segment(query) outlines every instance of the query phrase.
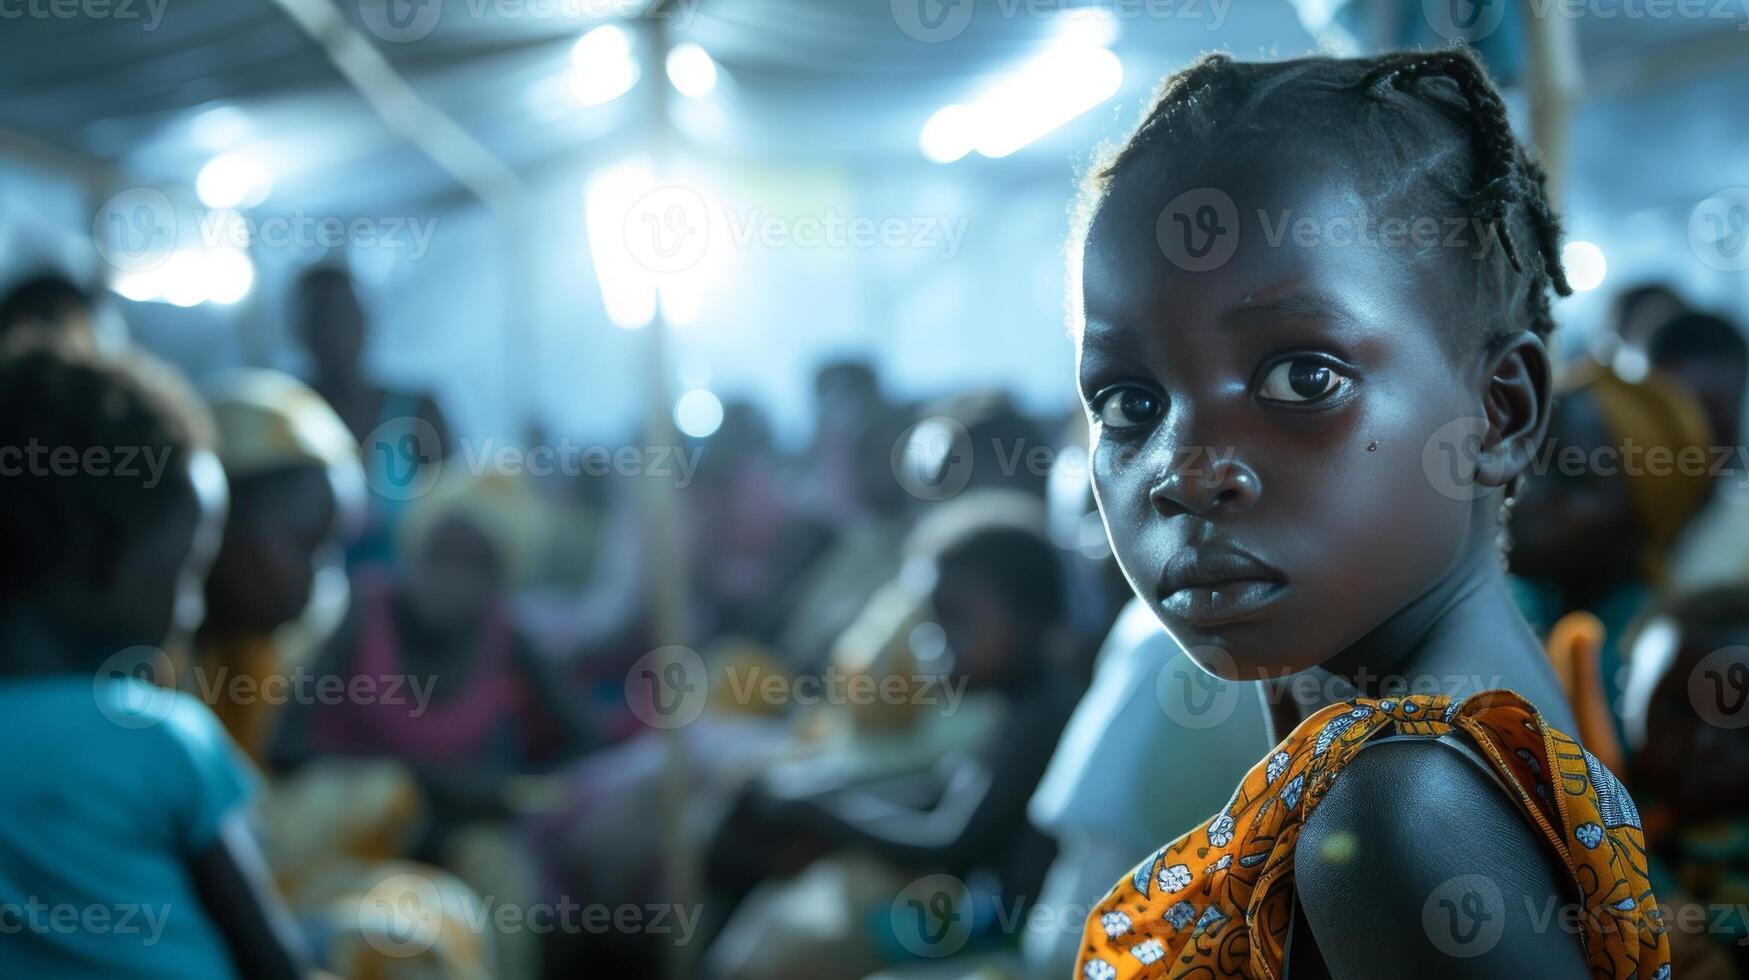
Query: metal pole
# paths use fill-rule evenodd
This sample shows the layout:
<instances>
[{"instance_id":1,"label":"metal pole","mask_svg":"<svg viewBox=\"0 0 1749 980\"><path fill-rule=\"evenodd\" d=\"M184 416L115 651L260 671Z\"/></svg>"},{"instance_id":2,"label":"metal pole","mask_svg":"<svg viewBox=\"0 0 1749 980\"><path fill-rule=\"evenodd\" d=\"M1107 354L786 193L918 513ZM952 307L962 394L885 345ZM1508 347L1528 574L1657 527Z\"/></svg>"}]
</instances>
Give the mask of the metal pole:
<instances>
[{"instance_id":1,"label":"metal pole","mask_svg":"<svg viewBox=\"0 0 1749 980\"><path fill-rule=\"evenodd\" d=\"M679 527L678 489L668 481L646 476L643 481L644 535L653 636L659 647L668 651L660 668L662 677L673 676L670 664L678 665L673 647L690 641L687 563ZM699 857L686 829L685 810L691 778L685 743L679 727L664 729L667 751L660 817L665 856L664 877L670 903L683 909L695 906L699 893ZM670 38L660 2L647 11L642 21L645 31L643 84L649 103L651 169L658 183L665 178L675 135L670 111L671 87L665 70ZM668 328L659 300L646 333L646 384L649 400L646 410L645 435L648 446L679 446L679 436L672 418L673 400L667 354ZM671 948L664 973L671 980L687 980L692 976L697 953L688 945L678 943Z\"/></svg>"},{"instance_id":2,"label":"metal pole","mask_svg":"<svg viewBox=\"0 0 1749 980\"><path fill-rule=\"evenodd\" d=\"M1584 85L1574 20L1558 9L1552 8L1539 14L1534 3L1523 6L1529 53L1529 111L1532 142L1537 147L1546 176L1546 193L1552 207L1559 209L1564 199L1569 174L1571 126Z\"/></svg>"}]
</instances>

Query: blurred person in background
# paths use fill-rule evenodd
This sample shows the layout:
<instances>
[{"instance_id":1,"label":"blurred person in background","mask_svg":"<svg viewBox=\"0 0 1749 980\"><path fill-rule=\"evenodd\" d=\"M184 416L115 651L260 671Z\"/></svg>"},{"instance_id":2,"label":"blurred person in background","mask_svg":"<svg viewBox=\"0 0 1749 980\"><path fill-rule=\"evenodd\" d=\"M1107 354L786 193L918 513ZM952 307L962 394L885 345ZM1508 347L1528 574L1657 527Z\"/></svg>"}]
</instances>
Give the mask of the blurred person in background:
<instances>
[{"instance_id":1,"label":"blurred person in background","mask_svg":"<svg viewBox=\"0 0 1749 980\"><path fill-rule=\"evenodd\" d=\"M253 685L292 669L301 651L281 649L291 639L282 632L308 611L320 580L342 577L340 551L349 516L361 508L364 491L355 438L321 397L296 379L278 372L252 369L231 372L208 387L208 403L217 428L219 457L229 482L231 506L223 541L206 584L207 617L198 636L197 653L201 670L225 683L244 677ZM243 704L222 698L212 706L231 733L257 763L265 765L275 710L258 699Z\"/></svg>"},{"instance_id":2,"label":"blurred person in background","mask_svg":"<svg viewBox=\"0 0 1749 980\"><path fill-rule=\"evenodd\" d=\"M1687 590L1710 585L1749 581L1749 450L1743 449L1742 430L1746 391L1749 387L1749 347L1739 326L1721 317L1703 312L1684 312L1664 323L1651 337L1646 353L1653 369L1676 381L1697 397L1713 432L1706 465L1716 470L1708 502L1677 541L1670 563L1672 588Z\"/></svg>"},{"instance_id":3,"label":"blurred person in background","mask_svg":"<svg viewBox=\"0 0 1749 980\"><path fill-rule=\"evenodd\" d=\"M1072 661L1059 556L1044 534L1043 506L1025 495L995 491L961 497L919 526L909 547L930 581L923 619L898 613L884 634L897 638L901 654L875 676L901 677L934 661L918 651L938 635L942 651L924 650L952 664L942 682L965 693L958 706L915 686L904 703L870 705L859 724L885 726L889 742L936 746L918 757L936 764L904 771L862 772L822 759L773 769L753 787L720 833L719 851L765 852L775 875L805 864L793 878L771 881L754 890L735 911L709 954L713 971L723 977L759 978L853 976L910 958L904 939L893 936L885 913L908 882L929 873L951 874L974 887L976 902L1023 908L1036 893L1054 848L1026 822L1025 809L1078 694L1065 665ZM895 610L907 604L898 592L884 593Z\"/></svg>"},{"instance_id":4,"label":"blurred person in background","mask_svg":"<svg viewBox=\"0 0 1749 980\"><path fill-rule=\"evenodd\" d=\"M127 328L110 304L101 302L93 294L60 273L44 271L33 275L14 285L0 302L0 337L26 332L42 333L74 345L114 352L127 346Z\"/></svg>"},{"instance_id":5,"label":"blurred person in background","mask_svg":"<svg viewBox=\"0 0 1749 980\"><path fill-rule=\"evenodd\" d=\"M1712 975L1749 976L1749 921L1742 914L1749 906L1749 584L1736 583L1662 601L1651 610L1630 636L1631 668L1624 710L1636 797L1643 801L1651 880L1662 906L1670 895L1679 934L1672 951L1694 943L1727 954L1736 969ZM1738 915L1718 916L1723 907L1737 911ZM1679 976L1698 976L1696 969L1684 969ZM1702 909L1686 910L1681 905L1701 905Z\"/></svg>"},{"instance_id":6,"label":"blurred person in background","mask_svg":"<svg viewBox=\"0 0 1749 980\"><path fill-rule=\"evenodd\" d=\"M1710 493L1711 478L1693 465L1696 452L1703 455L1711 437L1699 401L1672 380L1655 374L1639 382L1625 381L1610 369L1587 362L1561 380L1547 441L1538 456L1548 464L1528 475L1510 510L1508 561L1518 606L1539 636L1549 637L1569 614L1588 613L1601 622L1602 632L1595 673L1602 689L1569 694L1580 701L1601 699L1614 730L1583 732L1588 744L1604 740L1621 745L1621 697L1625 674L1620 643L1627 628L1668 583L1670 548Z\"/></svg>"},{"instance_id":7,"label":"blurred person in background","mask_svg":"<svg viewBox=\"0 0 1749 980\"><path fill-rule=\"evenodd\" d=\"M398 527L404 570L394 576L367 570L354 575L352 607L315 662L316 677L341 677L349 691L364 689L371 695L293 705L284 718L274 754L281 767L294 768L320 757L392 760L411 770L429 810L422 840L411 846L409 856L449 869L477 893L510 903L527 903L539 887L536 872L510 821L527 811L549 805L553 785L542 776L589 747L585 725L572 707L565 685L551 672L513 620L509 597L513 585L524 580L542 537L538 499L518 478L496 473L470 475L457 459L427 494L417 498ZM494 959L505 976L529 976L538 967L538 937L525 929L494 932Z\"/></svg>"},{"instance_id":8,"label":"blurred person in background","mask_svg":"<svg viewBox=\"0 0 1749 980\"><path fill-rule=\"evenodd\" d=\"M1042 427L1018 408L1009 394L995 389L963 393L922 410L922 419L911 431L900 464L905 471L895 474L926 501L937 501L961 493L986 488L1013 489L1044 499L1052 449Z\"/></svg>"},{"instance_id":9,"label":"blurred person in background","mask_svg":"<svg viewBox=\"0 0 1749 980\"><path fill-rule=\"evenodd\" d=\"M885 401L874 365L865 358L846 357L824 361L815 371L813 390L813 431L805 458L804 499L825 519L834 523L853 520L857 510L856 437L885 410Z\"/></svg>"},{"instance_id":10,"label":"blurred person in background","mask_svg":"<svg viewBox=\"0 0 1749 980\"><path fill-rule=\"evenodd\" d=\"M579 895L611 907L662 902L668 882L663 870L678 850L693 854L704 848L713 829L746 785L773 765L806 752L781 701L750 694L769 683L791 684L795 675L767 646L743 637L723 636L704 645L698 652L708 678L698 691L681 693L675 715L661 717L648 699L634 698L633 714L644 721L662 723L582 758L564 772L562 800L524 823L542 872L544 892L552 902ZM676 941L702 944L723 909L714 899L696 907L700 918L681 924L681 935L613 931L550 935L542 950L546 976L654 976ZM619 676L618 695L671 696L650 683L648 659ZM684 773L684 784L676 789L675 767ZM696 717L680 713L695 704L700 707ZM670 833L677 828L683 840L677 843Z\"/></svg>"},{"instance_id":11,"label":"blurred person in background","mask_svg":"<svg viewBox=\"0 0 1749 980\"><path fill-rule=\"evenodd\" d=\"M1078 634L1092 638L1105 637L1133 596L1114 557L1094 498L1089 469L1087 418L1077 404L1054 447L1047 478L1046 497L1050 537L1063 553L1070 622ZM1094 663L1087 661L1080 674L1090 677Z\"/></svg>"},{"instance_id":12,"label":"blurred person in background","mask_svg":"<svg viewBox=\"0 0 1749 980\"><path fill-rule=\"evenodd\" d=\"M370 328L351 275L340 267L321 265L306 270L295 284L293 319L296 336L310 359L311 385L336 412L361 445L368 485L379 492L372 493L363 529L348 549L348 565L392 566L396 559L394 530L426 468L435 465L452 450L452 439L444 416L432 393L390 387L374 377L365 362Z\"/></svg>"},{"instance_id":13,"label":"blurred person in background","mask_svg":"<svg viewBox=\"0 0 1749 980\"><path fill-rule=\"evenodd\" d=\"M111 362L81 350L26 344L0 354L0 454L13 457L0 485L0 718L0 746L9 762L0 789L0 872L10 936L0 947L0 971L9 976L297 977L306 974L294 929L271 884L244 815L258 788L252 767L205 704L165 686L169 636L194 630L202 617L201 584L220 538L226 500L225 475L210 450L210 420L169 370L142 360ZM108 928L64 928L65 910L106 910ZM74 468L32 462L21 452L39 446L77 456ZM45 923L28 910L39 902L54 917ZM142 915L126 929L129 910Z\"/></svg>"},{"instance_id":14,"label":"blurred person in background","mask_svg":"<svg viewBox=\"0 0 1749 980\"><path fill-rule=\"evenodd\" d=\"M322 651L314 673L372 680L383 696L354 703L301 705L286 714L275 757L288 765L322 754L393 757L411 765L434 803L437 845L446 831L475 820L508 816L517 774L538 772L583 750L586 736L559 683L532 650L508 613L507 596L541 535L527 489L509 475L469 475L457 465L414 505L400 529L406 572L393 578L377 574L355 575L352 608Z\"/></svg>"},{"instance_id":15,"label":"blurred person in background","mask_svg":"<svg viewBox=\"0 0 1749 980\"><path fill-rule=\"evenodd\" d=\"M1689 309L1687 303L1672 284L1656 280L1643 282L1623 290L1612 299L1606 328L1597 334L1599 362L1622 368L1616 360L1617 355L1624 355L1628 361L1642 363L1649 341L1663 325Z\"/></svg>"},{"instance_id":16,"label":"blurred person in background","mask_svg":"<svg viewBox=\"0 0 1749 980\"><path fill-rule=\"evenodd\" d=\"M344 605L343 531L355 522L364 493L356 440L317 393L287 374L247 368L227 373L206 387L217 434L218 455L228 478L230 509L223 540L206 581L206 616L196 640L200 686L229 732L258 764L266 765L274 728L287 701L324 696L338 677L303 685L310 657ZM344 975L478 977L486 962L483 937L470 936L453 914L476 898L455 878L427 866L394 861L414 846L426 803L406 767L386 760L319 759L294 774L277 773L265 783L258 818L268 863L322 966ZM430 910L438 938L427 948L385 955L401 941L381 917L360 910L373 888L398 875L417 875L439 907ZM330 584L330 596L318 596L322 582Z\"/></svg>"},{"instance_id":17,"label":"blurred person in background","mask_svg":"<svg viewBox=\"0 0 1749 980\"><path fill-rule=\"evenodd\" d=\"M682 497L690 527L690 547L701 560L694 563L695 631L702 636L729 634L752 636L768 643L780 629L789 608L782 602L783 591L828 544L834 527L800 512L764 414L750 402L733 398L724 407L723 423L704 443L695 480Z\"/></svg>"},{"instance_id":18,"label":"blurred person in background","mask_svg":"<svg viewBox=\"0 0 1749 980\"><path fill-rule=\"evenodd\" d=\"M776 647L796 670L810 674L818 673L827 661L833 641L846 630L872 594L899 571L904 537L910 526L912 500L893 473L891 460L895 444L904 434L908 417L896 411L884 411L866 416L862 429L850 439L848 461L852 495L841 524L835 528L829 545L786 584L777 599L785 614Z\"/></svg>"}]
</instances>

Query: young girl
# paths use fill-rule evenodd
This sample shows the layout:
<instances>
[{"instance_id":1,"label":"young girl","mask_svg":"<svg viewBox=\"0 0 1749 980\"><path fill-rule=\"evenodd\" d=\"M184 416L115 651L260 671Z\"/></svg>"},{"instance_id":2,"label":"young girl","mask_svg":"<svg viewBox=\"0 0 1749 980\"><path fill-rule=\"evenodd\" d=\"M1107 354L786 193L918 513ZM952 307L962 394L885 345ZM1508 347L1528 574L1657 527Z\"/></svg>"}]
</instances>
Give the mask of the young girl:
<instances>
[{"instance_id":1,"label":"young girl","mask_svg":"<svg viewBox=\"0 0 1749 980\"><path fill-rule=\"evenodd\" d=\"M207 444L204 415L163 368L102 361L94 354L32 346L0 352L0 720L0 757L6 760L0 795L0 976L291 977L302 975L287 918L271 888L243 814L256 780L211 710L190 696L163 688L166 638L192 630L201 618L200 586L218 539L225 506L225 478Z\"/></svg>"},{"instance_id":2,"label":"young girl","mask_svg":"<svg viewBox=\"0 0 1749 980\"><path fill-rule=\"evenodd\" d=\"M1092 423L1092 481L1116 554L1131 585L1204 669L1230 679L1295 678L1277 716L1293 730L1248 774L1219 814L1147 858L1090 913L1077 975L1088 980L1142 977L1667 977L1667 939L1648 885L1637 811L1615 778L1566 734L1575 726L1537 641L1513 606L1501 570L1502 506L1545 435L1550 410L1549 292L1567 293L1540 171L1513 138L1501 99L1477 62L1462 50L1249 65L1214 55L1170 79L1154 109L1094 180L1080 270L1079 382Z\"/></svg>"}]
</instances>

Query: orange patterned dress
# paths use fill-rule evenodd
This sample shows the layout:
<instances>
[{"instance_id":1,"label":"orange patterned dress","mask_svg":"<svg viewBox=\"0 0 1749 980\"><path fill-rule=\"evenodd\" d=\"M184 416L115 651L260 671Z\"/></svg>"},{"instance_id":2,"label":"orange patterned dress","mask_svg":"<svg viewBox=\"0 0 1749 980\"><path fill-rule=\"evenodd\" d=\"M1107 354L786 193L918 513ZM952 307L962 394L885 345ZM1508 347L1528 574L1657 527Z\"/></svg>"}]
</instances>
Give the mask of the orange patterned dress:
<instances>
[{"instance_id":1,"label":"orange patterned dress","mask_svg":"<svg viewBox=\"0 0 1749 980\"><path fill-rule=\"evenodd\" d=\"M1095 906L1085 927L1077 980L1128 980L1191 977L1282 978L1293 905L1293 856L1300 829L1340 771L1373 737L1439 737L1464 732L1566 869L1584 907L1582 938L1593 978L1667 980L1670 974L1666 928L1648 883L1645 848L1636 807L1616 777L1573 739L1547 725L1529 702L1509 691L1488 691L1455 701L1446 696L1415 695L1382 699L1356 699L1328 706L1309 718L1248 773L1223 811L1151 856Z\"/></svg>"}]
</instances>

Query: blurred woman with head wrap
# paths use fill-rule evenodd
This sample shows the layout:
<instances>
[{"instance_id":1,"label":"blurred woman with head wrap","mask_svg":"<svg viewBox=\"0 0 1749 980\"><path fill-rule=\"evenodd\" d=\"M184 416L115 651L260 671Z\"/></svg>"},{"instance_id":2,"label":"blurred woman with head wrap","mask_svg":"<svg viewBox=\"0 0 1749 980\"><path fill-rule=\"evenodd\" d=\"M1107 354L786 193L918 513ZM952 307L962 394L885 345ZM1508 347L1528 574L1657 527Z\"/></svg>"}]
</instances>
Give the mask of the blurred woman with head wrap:
<instances>
[{"instance_id":1,"label":"blurred woman with head wrap","mask_svg":"<svg viewBox=\"0 0 1749 980\"><path fill-rule=\"evenodd\" d=\"M290 668L296 641L285 629L305 616L319 590L324 596L316 605L331 611L344 599L344 579L338 568L346 516L356 512L364 490L355 441L331 408L314 391L290 376L268 370L242 370L225 375L209 389L208 398L217 431L219 456L230 484L231 502L223 543L206 584L207 615L197 640L201 675L219 681L214 709L238 743L259 763L263 762L276 707L265 698L234 698L223 696L235 681L247 683L249 690L261 690L261 682Z\"/></svg>"},{"instance_id":2,"label":"blurred woman with head wrap","mask_svg":"<svg viewBox=\"0 0 1749 980\"><path fill-rule=\"evenodd\" d=\"M356 441L327 403L310 388L288 375L266 370L242 370L225 374L207 390L220 456L230 487L230 508L223 541L206 584L207 616L197 637L197 690L256 763L263 765L284 703L317 688L292 686L306 653L332 626L346 603L346 579L340 562L345 528L357 522L364 491ZM327 762L267 783L257 821L274 877L322 965L347 975L459 977L479 976L487 958L486 937L470 935L452 910L478 900L464 885L432 867L390 862L408 847L425 807L417 786L405 768L391 763L358 763ZM441 930L441 939L418 951L397 948L398 937L363 900L386 879L392 882L417 877L431 897L425 926Z\"/></svg>"}]
</instances>

